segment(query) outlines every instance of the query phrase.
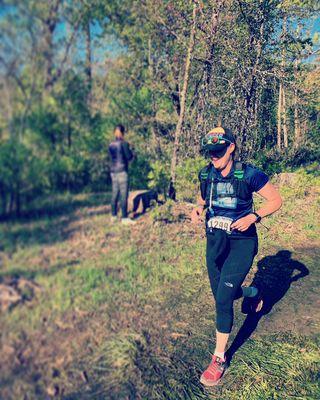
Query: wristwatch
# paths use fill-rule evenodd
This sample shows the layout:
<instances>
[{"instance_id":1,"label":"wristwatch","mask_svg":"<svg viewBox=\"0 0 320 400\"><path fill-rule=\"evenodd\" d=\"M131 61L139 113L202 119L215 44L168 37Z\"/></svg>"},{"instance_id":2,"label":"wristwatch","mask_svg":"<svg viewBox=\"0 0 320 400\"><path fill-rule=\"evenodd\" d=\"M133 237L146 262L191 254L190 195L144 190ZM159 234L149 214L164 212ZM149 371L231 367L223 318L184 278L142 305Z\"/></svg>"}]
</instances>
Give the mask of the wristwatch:
<instances>
[{"instance_id":1,"label":"wristwatch","mask_svg":"<svg viewBox=\"0 0 320 400\"><path fill-rule=\"evenodd\" d=\"M258 214L256 212L252 212L252 214L254 214L257 218L255 222L255 223L259 223L261 221L262 217Z\"/></svg>"}]
</instances>

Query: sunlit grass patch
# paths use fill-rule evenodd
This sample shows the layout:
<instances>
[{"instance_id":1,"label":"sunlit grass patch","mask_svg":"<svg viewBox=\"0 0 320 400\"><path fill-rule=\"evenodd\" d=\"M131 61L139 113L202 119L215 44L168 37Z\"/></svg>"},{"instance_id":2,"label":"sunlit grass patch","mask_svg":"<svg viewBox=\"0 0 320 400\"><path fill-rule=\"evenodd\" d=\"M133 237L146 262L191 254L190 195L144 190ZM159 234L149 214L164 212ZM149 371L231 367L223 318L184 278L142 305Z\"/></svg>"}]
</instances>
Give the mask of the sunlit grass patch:
<instances>
[{"instance_id":1,"label":"sunlit grass patch","mask_svg":"<svg viewBox=\"0 0 320 400\"><path fill-rule=\"evenodd\" d=\"M317 399L319 395L318 371L320 358L319 350L316 344L310 340L291 334L284 334L266 335L258 339L250 340L237 352L227 373L220 385L213 388L209 388L202 385L199 380L201 374L210 361L211 356L207 351L204 343L206 337L196 333L188 339L174 340L169 348L159 349L142 334L129 331L122 331L108 339L84 364L91 380L86 389L94 399L99 394L103 397L109 393L121 399L138 393L144 398L161 400L206 399L238 400L303 399Z\"/></svg>"},{"instance_id":2,"label":"sunlit grass patch","mask_svg":"<svg viewBox=\"0 0 320 400\"><path fill-rule=\"evenodd\" d=\"M320 354L319 349L312 340L290 334L276 334L272 336L264 336L258 339L247 341L236 355L230 369L230 373L228 377L228 385L232 386L227 388L222 399L239 399L258 400L262 399L266 400L273 399L315 399L319 398L320 390L318 378L318 374L320 362Z\"/></svg>"},{"instance_id":3,"label":"sunlit grass patch","mask_svg":"<svg viewBox=\"0 0 320 400\"><path fill-rule=\"evenodd\" d=\"M23 277L33 280L42 287L42 292L28 303L19 304L8 313L0 316L6 338L21 343L41 333L50 344L50 338L69 332L73 339L67 344L74 358L61 368L59 377L53 379L48 372L48 382L56 382L64 389L64 399L117 399L136 398L166 400L193 399L249 400L290 399L315 399L319 397L316 373L319 360L318 343L297 334L255 335L239 349L221 386L214 389L204 388L198 379L210 360L210 353L214 348L215 310L205 263L205 238L184 219L154 224L148 214L132 227L124 227L119 223L111 224L104 207L88 209L85 205L75 209L70 220L60 215L51 219L44 217L34 221L9 224L6 229L15 239L14 246L8 245L3 253L3 262L0 277ZM309 294L316 290L318 279L314 245L307 240L315 238L317 213L312 193L303 198L286 200L282 209L264 222L271 230L259 229L260 249L254 268L259 259L273 255L280 249L292 251L292 258L304 263L310 271L307 288ZM35 388L29 381L15 376L15 393L27 392L32 399ZM238 302L234 330L238 329L243 320ZM293 299L299 284L295 282L286 299ZM24 231L35 232L32 240L24 235ZM292 309L298 313L302 306L297 301ZM85 333L85 341L80 343L81 333ZM177 203L175 212L180 212L181 204ZM314 309L308 304L307 315ZM76 323L80 323L81 329L77 330ZM41 378L41 386L47 381Z\"/></svg>"}]
</instances>

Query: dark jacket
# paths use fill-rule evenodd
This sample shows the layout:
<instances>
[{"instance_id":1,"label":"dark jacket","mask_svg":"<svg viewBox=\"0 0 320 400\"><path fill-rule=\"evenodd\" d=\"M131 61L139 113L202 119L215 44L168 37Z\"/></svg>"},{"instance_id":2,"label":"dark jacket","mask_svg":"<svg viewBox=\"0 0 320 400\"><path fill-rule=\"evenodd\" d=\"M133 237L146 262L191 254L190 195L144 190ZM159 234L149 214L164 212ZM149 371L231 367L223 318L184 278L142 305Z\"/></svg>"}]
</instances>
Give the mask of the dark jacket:
<instances>
[{"instance_id":1,"label":"dark jacket","mask_svg":"<svg viewBox=\"0 0 320 400\"><path fill-rule=\"evenodd\" d=\"M128 170L128 162L132 160L133 158L133 154L127 142L121 139L115 139L114 141L110 143L109 147L109 151L111 158L111 172L127 172Z\"/></svg>"}]
</instances>

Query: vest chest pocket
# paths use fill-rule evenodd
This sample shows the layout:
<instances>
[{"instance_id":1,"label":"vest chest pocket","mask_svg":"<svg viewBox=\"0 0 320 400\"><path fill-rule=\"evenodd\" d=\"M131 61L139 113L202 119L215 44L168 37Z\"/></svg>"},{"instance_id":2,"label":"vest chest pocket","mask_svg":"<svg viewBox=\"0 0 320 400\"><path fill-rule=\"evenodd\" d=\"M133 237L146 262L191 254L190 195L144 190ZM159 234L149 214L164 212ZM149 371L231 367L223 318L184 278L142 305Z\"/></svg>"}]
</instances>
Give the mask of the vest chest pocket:
<instances>
[{"instance_id":1,"label":"vest chest pocket","mask_svg":"<svg viewBox=\"0 0 320 400\"><path fill-rule=\"evenodd\" d=\"M237 197L235 189L231 180L213 180L210 186L210 193L207 194L208 203L211 207L215 207L229 209L236 209L237 205Z\"/></svg>"}]
</instances>

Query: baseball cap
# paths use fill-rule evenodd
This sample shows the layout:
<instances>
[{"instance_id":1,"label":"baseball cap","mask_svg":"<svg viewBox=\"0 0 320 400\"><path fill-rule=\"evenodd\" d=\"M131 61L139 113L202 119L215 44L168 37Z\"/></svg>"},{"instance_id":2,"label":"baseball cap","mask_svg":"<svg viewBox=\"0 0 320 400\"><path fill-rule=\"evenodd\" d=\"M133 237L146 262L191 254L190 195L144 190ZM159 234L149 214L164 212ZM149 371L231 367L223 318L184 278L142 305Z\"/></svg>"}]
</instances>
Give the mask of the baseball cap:
<instances>
[{"instance_id":1,"label":"baseball cap","mask_svg":"<svg viewBox=\"0 0 320 400\"><path fill-rule=\"evenodd\" d=\"M221 127L215 127L208 132L201 142L203 150L204 150L208 153L213 154L220 158L225 154L229 145L236 142L233 134L230 129Z\"/></svg>"}]
</instances>

